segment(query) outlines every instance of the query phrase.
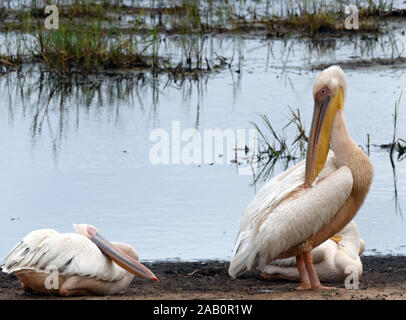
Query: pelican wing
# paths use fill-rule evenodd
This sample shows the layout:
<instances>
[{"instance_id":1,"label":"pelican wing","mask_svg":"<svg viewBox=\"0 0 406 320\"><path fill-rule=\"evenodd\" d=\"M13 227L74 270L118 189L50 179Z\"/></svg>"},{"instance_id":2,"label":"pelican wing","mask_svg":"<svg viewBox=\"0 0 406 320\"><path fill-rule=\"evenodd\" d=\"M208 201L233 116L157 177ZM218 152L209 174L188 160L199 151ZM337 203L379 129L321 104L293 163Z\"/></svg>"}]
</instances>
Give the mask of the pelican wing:
<instances>
[{"instance_id":1,"label":"pelican wing","mask_svg":"<svg viewBox=\"0 0 406 320\"><path fill-rule=\"evenodd\" d=\"M346 167L337 167L335 160L334 153L330 150L326 163L317 180L311 188L307 189L303 188L305 172L305 162L303 161L272 179L264 185L246 209L241 220L240 231L237 238L234 251L229 270L229 274L234 277L248 270L253 270L258 264L266 265L283 253L303 242L318 231L332 220L351 193L353 181L351 171Z\"/></svg>"},{"instance_id":2,"label":"pelican wing","mask_svg":"<svg viewBox=\"0 0 406 320\"><path fill-rule=\"evenodd\" d=\"M62 275L74 275L90 277L107 281L116 281L121 279L125 276L126 271L118 266L102 253L94 243L84 236L76 233L64 233L62 234L50 229L40 229L32 232L25 236L15 248L11 250L5 259L2 269L4 273L11 273L26 269L52 270L57 270Z\"/></svg>"}]
</instances>

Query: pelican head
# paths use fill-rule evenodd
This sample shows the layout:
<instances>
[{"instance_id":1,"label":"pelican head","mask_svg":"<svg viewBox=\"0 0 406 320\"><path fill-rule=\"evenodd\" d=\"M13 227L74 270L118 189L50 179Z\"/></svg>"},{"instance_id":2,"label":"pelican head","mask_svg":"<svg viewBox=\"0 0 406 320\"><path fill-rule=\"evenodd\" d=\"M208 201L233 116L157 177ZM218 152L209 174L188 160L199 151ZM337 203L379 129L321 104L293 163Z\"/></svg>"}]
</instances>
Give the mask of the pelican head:
<instances>
[{"instance_id":1,"label":"pelican head","mask_svg":"<svg viewBox=\"0 0 406 320\"><path fill-rule=\"evenodd\" d=\"M346 82L344 73L339 66L331 66L321 72L315 80L313 89L314 109L312 123L309 138L306 160L305 183L305 187L309 187L322 169L325 163L328 153L330 142L332 127L335 115L338 109L344 109L344 101L346 93Z\"/></svg>"},{"instance_id":2,"label":"pelican head","mask_svg":"<svg viewBox=\"0 0 406 320\"><path fill-rule=\"evenodd\" d=\"M86 237L96 244L100 250L114 262L127 271L137 276L148 279L153 280L158 282L157 277L145 266L135 259L126 254L113 244L102 237L97 228L91 225L83 224L74 224L73 227L76 233L80 234Z\"/></svg>"}]
</instances>

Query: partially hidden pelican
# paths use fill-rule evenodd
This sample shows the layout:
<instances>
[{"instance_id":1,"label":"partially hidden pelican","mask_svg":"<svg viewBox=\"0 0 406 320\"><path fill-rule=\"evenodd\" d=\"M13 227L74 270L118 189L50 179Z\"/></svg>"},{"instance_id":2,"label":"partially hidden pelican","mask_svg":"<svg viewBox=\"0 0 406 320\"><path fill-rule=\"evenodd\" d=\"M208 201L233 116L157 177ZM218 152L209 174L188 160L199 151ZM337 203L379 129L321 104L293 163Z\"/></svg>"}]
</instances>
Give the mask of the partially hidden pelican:
<instances>
[{"instance_id":1,"label":"partially hidden pelican","mask_svg":"<svg viewBox=\"0 0 406 320\"><path fill-rule=\"evenodd\" d=\"M22 288L26 291L34 291L44 294L58 294L65 296L97 294L102 295L116 294L128 287L135 275L148 279L158 281L156 277L149 269L139 262L137 252L128 244L116 242L111 243L102 237L95 227L85 224L74 225L75 233L60 233L51 229L42 229L33 231L26 235L7 256L1 270L6 273L14 273L20 281Z\"/></svg>"},{"instance_id":2,"label":"partially hidden pelican","mask_svg":"<svg viewBox=\"0 0 406 320\"><path fill-rule=\"evenodd\" d=\"M361 278L363 270L362 263L360 257L365 248L365 243L360 237L356 223L352 221L339 232L311 251L314 266L320 281L335 282L344 281L349 274L355 272L357 279ZM264 278L269 279L277 279L300 280L295 257L281 259L273 261L268 265L260 269Z\"/></svg>"},{"instance_id":3,"label":"partially hidden pelican","mask_svg":"<svg viewBox=\"0 0 406 320\"><path fill-rule=\"evenodd\" d=\"M347 129L344 117L344 102L346 95L346 82L344 73L339 66L331 66L320 73L316 79L313 88L314 110L307 151L306 160L301 162L267 182L256 195L243 214L229 270L230 276L235 277L248 270L253 270L257 267L262 268L273 260L291 257L296 257L297 266L301 281L299 289L329 289L321 285L313 264L311 250L337 233L352 220L364 202L373 178L373 167L368 157L351 138ZM332 151L328 151L331 143Z\"/></svg>"}]
</instances>

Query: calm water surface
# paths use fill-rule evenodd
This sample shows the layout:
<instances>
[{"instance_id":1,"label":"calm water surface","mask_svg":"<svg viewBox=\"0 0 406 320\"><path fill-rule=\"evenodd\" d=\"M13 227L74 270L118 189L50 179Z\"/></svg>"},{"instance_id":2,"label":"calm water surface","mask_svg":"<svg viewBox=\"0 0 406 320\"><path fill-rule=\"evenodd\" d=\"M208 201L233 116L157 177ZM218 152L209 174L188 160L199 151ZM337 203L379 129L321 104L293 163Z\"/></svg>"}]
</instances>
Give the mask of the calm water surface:
<instances>
[{"instance_id":1,"label":"calm water surface","mask_svg":"<svg viewBox=\"0 0 406 320\"><path fill-rule=\"evenodd\" d=\"M235 63L231 72L227 69L197 81L186 81L183 85L167 82L165 76L154 82L147 79L144 85L129 84L125 93L124 79L119 85L106 81L92 99L86 93L91 92L91 85L86 84L60 96L56 88L42 88L44 96L57 91L50 99L38 99L40 79L39 71L18 75L14 73L0 78L0 145L2 150L0 160L0 256L4 256L10 248L28 232L40 228L53 228L68 233L73 223L93 223L108 239L127 242L135 246L143 260L166 259L196 260L201 259L229 259L231 254L241 214L255 193L251 176L237 174L234 164L196 165L151 165L148 155L153 143L148 138L152 128L162 128L171 132L172 120L180 121L181 128L214 129L251 129L250 121L259 121L259 113L268 115L276 129L280 131L287 122L288 106L299 108L307 130L310 125L312 110L312 84L318 72L301 66L347 60L362 56L390 57L394 53L385 45L362 46L334 41L318 50L305 43L246 39L230 39L214 38L215 50L228 57L235 53ZM406 88L406 75L404 70L385 68L347 70L348 94L345 111L349 129L354 140L364 146L369 132L372 145L392 142L394 102ZM370 194L356 218L368 254L406 254L406 224L400 213L395 211L393 173L387 152L372 146L370 156L375 168L375 176ZM400 205L406 209L406 160L395 162ZM403 97L400 106L398 136L406 138L406 101ZM123 89L117 98L117 89Z\"/></svg>"}]
</instances>

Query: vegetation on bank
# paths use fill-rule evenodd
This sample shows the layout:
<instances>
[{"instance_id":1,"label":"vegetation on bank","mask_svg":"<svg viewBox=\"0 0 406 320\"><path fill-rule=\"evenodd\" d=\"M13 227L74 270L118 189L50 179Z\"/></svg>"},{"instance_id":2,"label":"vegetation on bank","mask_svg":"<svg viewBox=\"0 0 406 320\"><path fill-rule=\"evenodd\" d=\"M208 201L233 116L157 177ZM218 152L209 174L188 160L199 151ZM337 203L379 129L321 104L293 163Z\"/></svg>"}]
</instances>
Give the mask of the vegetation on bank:
<instances>
[{"instance_id":1,"label":"vegetation on bank","mask_svg":"<svg viewBox=\"0 0 406 320\"><path fill-rule=\"evenodd\" d=\"M75 74L87 75L113 69L134 68L151 69L154 73L165 72L172 73L176 76L187 73L208 72L227 66L223 59L219 59L217 64L212 63L202 54L201 41L189 41L183 60L176 65L172 65L159 56L159 47L162 37L168 34L202 37L209 33L234 33L261 32L268 36L282 37L297 34L310 37L314 37L323 33L354 32L344 28L345 15L343 1L333 5L317 0L266 1L261 5L255 1L246 7L240 1L184 0L169 2L163 6L152 1L133 1L132 5L126 5L120 0L81 0L59 1L58 5L60 22L58 30L47 30L44 25L45 14L44 8L48 1L28 1L17 8L8 0L0 10L1 19L0 28L13 37L12 41L6 36L0 56L0 64L4 68L15 67L27 62L40 62L59 76ZM393 10L392 1L379 1L378 5L370 0L365 4L359 3L360 13L360 28L357 32L378 32L380 28L380 20L384 17L404 14Z\"/></svg>"},{"instance_id":2,"label":"vegetation on bank","mask_svg":"<svg viewBox=\"0 0 406 320\"><path fill-rule=\"evenodd\" d=\"M267 0L262 2L222 0L218 1L208 0L187 0L169 1L165 3L153 1L134 1L128 6L128 2L113 0L59 0L57 4L61 20L82 20L91 18L99 21L113 23L120 31L147 33L156 30L162 33L182 33L193 34L213 32L230 32L261 31L268 32L277 29L282 32L302 33L306 35L314 35L328 30L339 31L344 31L344 21L346 17L344 1L333 1L329 2L318 0ZM358 1L354 3L359 10L360 26L359 31L365 31L376 30L379 26L380 19L392 16L406 16L405 10L394 10L392 0L371 1ZM7 0L9 4L0 9L0 17L7 21L2 27L20 28L22 20L28 13L32 19L43 20L46 16L44 12L45 5L52 2L35 0L27 1L29 5L21 4L18 8L9 6L11 0Z\"/></svg>"}]
</instances>

